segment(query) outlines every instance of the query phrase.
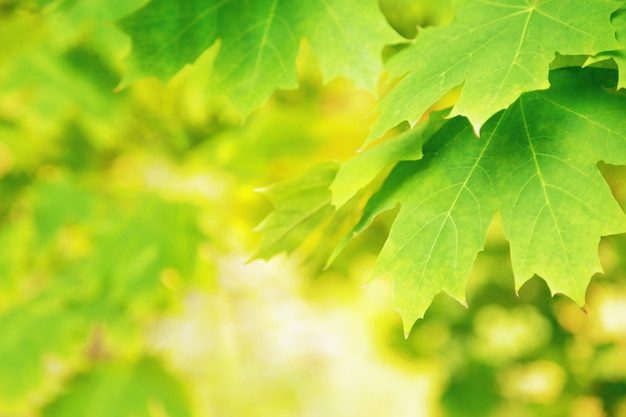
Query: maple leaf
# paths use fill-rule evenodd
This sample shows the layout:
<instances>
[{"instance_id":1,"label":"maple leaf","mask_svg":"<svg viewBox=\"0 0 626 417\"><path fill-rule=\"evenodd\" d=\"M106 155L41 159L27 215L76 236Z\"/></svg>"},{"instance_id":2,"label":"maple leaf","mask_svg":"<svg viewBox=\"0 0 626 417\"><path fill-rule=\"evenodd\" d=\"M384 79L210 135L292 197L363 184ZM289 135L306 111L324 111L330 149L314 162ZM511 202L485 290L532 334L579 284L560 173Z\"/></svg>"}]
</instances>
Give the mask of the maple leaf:
<instances>
[{"instance_id":1,"label":"maple leaf","mask_svg":"<svg viewBox=\"0 0 626 417\"><path fill-rule=\"evenodd\" d=\"M259 190L265 194L274 205L275 210L256 227L261 234L261 240L255 257L267 259L283 251L290 253L308 236L317 228L321 226L335 211L331 204L331 193L329 189L337 173L338 163L324 163L313 167L298 177L282 182L274 184Z\"/></svg>"},{"instance_id":2,"label":"maple leaf","mask_svg":"<svg viewBox=\"0 0 626 417\"><path fill-rule=\"evenodd\" d=\"M523 92L548 88L549 65L557 52L566 55L594 55L601 52L620 49L609 16L620 4L603 0L542 1L538 0L458 0L456 4L457 20L448 26L427 28L419 32L415 43L391 58L388 63L390 74L395 77L407 74L383 100L379 107L381 114L371 131L369 140L375 139L405 119L412 124L418 121L428 108L454 87L463 84L462 96L452 110L451 116L462 115L468 117L477 132L489 117L513 103Z\"/></svg>"},{"instance_id":3,"label":"maple leaf","mask_svg":"<svg viewBox=\"0 0 626 417\"><path fill-rule=\"evenodd\" d=\"M354 157L342 163L330 187L332 194L332 204L336 207L340 207L356 194L358 190L368 185L387 167L400 161L416 160L422 158L422 144L430 137L443 125L445 112L432 113L428 120L416 127L363 152L361 151Z\"/></svg>"},{"instance_id":4,"label":"maple leaf","mask_svg":"<svg viewBox=\"0 0 626 417\"><path fill-rule=\"evenodd\" d=\"M325 81L341 75L353 80L357 88L374 89L382 68L381 49L386 44L402 40L386 23L375 0L313 0L302 2L283 0L213 0L202 2L184 2L172 0L153 0L140 10L118 22L118 26L132 37L133 48L128 60L128 68L120 86L124 86L141 77L154 76L166 81L186 64L194 62L201 54L220 40L220 49L215 59L212 80L215 92L226 94L244 116L257 106L263 103L276 88L297 88L296 59L301 39L306 38L318 58Z\"/></svg>"},{"instance_id":5,"label":"maple leaf","mask_svg":"<svg viewBox=\"0 0 626 417\"><path fill-rule=\"evenodd\" d=\"M349 213L354 212L354 207L346 203L354 198L361 190L369 185L389 166L404 160L415 160L422 157L421 147L423 142L437 131L444 121L444 112L434 113L429 121L410 131L406 131L383 143L359 153L354 157L340 164L332 162L317 164L296 178L274 184L259 190L273 203L275 208L257 227L261 240L256 257L269 258L283 251L287 253L293 252L306 238L332 218L335 223L328 224L329 232L336 235L343 223L342 217L352 217ZM336 256L350 239L343 239L331 256L331 260ZM327 235L324 244L331 246L333 239ZM352 229L354 221L347 228Z\"/></svg>"},{"instance_id":6,"label":"maple leaf","mask_svg":"<svg viewBox=\"0 0 626 417\"><path fill-rule=\"evenodd\" d=\"M554 292L562 292L581 304L591 275L601 270L597 254L597 247L601 236L626 232L626 217L614 199L596 166L599 160L615 164L626 164L626 99L603 89L615 75L615 71L562 69L552 73L550 90L526 93L509 108L490 119L484 127L482 137L477 139L466 119L458 117L447 123L424 147L424 157L417 161L399 163L378 192L366 205L362 218L351 235L363 230L375 216L399 203L401 207L374 269L373 277L391 273L394 283L394 305L402 316L407 334L415 321L422 316L435 295L442 290L463 301L465 283L478 252L482 250L488 226L495 211L500 209L506 238L510 241L512 262L517 289L535 273L545 279Z\"/></svg>"}]
</instances>

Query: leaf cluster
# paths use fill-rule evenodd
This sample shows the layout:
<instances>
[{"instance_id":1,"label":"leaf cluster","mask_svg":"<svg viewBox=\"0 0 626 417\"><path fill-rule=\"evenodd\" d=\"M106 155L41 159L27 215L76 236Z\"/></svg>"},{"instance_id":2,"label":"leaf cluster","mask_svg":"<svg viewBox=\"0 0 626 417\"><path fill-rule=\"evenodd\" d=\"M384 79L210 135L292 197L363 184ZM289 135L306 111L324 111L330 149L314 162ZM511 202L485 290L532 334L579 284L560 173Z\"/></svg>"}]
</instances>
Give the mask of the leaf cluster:
<instances>
[{"instance_id":1,"label":"leaf cluster","mask_svg":"<svg viewBox=\"0 0 626 417\"><path fill-rule=\"evenodd\" d=\"M590 277L601 270L596 252L601 236L626 232L626 219L596 167L596 163L626 164L624 97L616 90L624 86L623 36L624 14L620 2L597 0L550 1L518 0L479 1L459 0L454 3L455 17L449 25L420 28L415 39L388 59L384 68L396 82L377 107L380 113L365 142L367 150L344 162L322 165L293 180L265 189L276 208L260 226L262 238L258 256L269 257L282 251L291 251L318 227L340 227L328 219L334 216L351 231L337 243L336 253L384 211L401 206L374 269L373 277L390 274L394 281L394 303L403 318L406 332L424 313L434 296L443 290L463 302L465 283L496 211L501 214L518 287L535 274L544 278L555 292L565 293L582 305ZM169 0L155 0L118 24L134 39L128 76L152 74L165 79L220 40L212 75L215 92L226 94L245 116L275 88L294 88L297 41L306 38L318 58L325 80L339 75L352 79L357 87L370 86L379 73L381 46L397 40L382 23L374 1L293 3L279 0L253 3L229 1L183 6ZM619 70L564 68L562 57L580 57L587 66L611 58ZM430 115L433 107L453 91L461 92L444 118ZM387 140L379 140L387 131L408 120L412 130Z\"/></svg>"},{"instance_id":2,"label":"leaf cluster","mask_svg":"<svg viewBox=\"0 0 626 417\"><path fill-rule=\"evenodd\" d=\"M622 387L623 370L614 367L623 353L620 335L590 337L575 303L595 306L588 279L602 269L597 254L600 237L626 232L626 216L600 172L605 172L615 195L623 188L623 172L607 164L626 164L626 108L624 101L624 2L597 0L548 1L542 0L455 1L453 19L447 3L404 0L375 0L322 0L94 1L14 0L0 5L0 197L0 414L53 416L82 414L136 416L207 414L193 409L188 393L206 402L207 390L195 381L209 382L215 413L247 414L298 408L305 392L335 391L335 366L318 366L334 353L311 351L315 360L301 360L312 343L299 330L309 326L320 341L341 314L316 317L317 311L272 310L267 318L258 312L282 297L270 277L278 274L231 257L255 239L248 234L267 202L250 190L302 171L302 165L343 153L354 157L314 165L298 177L262 188L275 209L258 227L261 236L257 257L266 258L317 244L315 258L334 263L354 239L370 238L384 221L391 224L386 242L368 244L378 255L369 278L390 275L394 302L413 338L396 349L440 354L452 374L442 401L451 412L487 415L501 399L497 385L538 370L558 377L564 368L578 395L594 391L594 383ZM385 71L390 75L370 135L360 113L348 128L320 115L329 109L349 111L347 103L308 89L296 70L304 59L316 61L322 82L343 78L374 93ZM202 310L189 309L187 323L208 326L166 343L207 350L188 359L188 371L173 367L151 338L190 293L193 305L195 290L204 294ZM506 268L506 290L486 296L466 284L481 269L495 275ZM499 258L486 264L484 249L501 220L503 237ZM624 271L624 235L616 239L612 268ZM300 345L284 344L293 354L287 362L274 348L295 331ZM290 406L272 404L303 378L315 382L290 392ZM490 393L487 404L468 406L475 389ZM408 9L422 15L422 22L446 26L416 28ZM504 346L498 332L515 329L514 343ZM333 331L353 329L358 311ZM553 414L567 414L571 397L567 395ZM563 293L575 300L550 299L550 291ZM247 120L242 129L228 102ZM120 84L121 57L131 47ZM372 95L358 93L352 100L372 102ZM471 305L467 311L441 292ZM247 404L241 404L241 392L253 392ZM393 339L401 334L387 319ZM592 325L613 313L599 312ZM472 384L483 376L488 389ZM143 76L170 80L165 86ZM313 367L327 373L310 377ZM523 397L525 392L510 392L504 396ZM255 110L271 97L272 105Z\"/></svg>"}]
</instances>

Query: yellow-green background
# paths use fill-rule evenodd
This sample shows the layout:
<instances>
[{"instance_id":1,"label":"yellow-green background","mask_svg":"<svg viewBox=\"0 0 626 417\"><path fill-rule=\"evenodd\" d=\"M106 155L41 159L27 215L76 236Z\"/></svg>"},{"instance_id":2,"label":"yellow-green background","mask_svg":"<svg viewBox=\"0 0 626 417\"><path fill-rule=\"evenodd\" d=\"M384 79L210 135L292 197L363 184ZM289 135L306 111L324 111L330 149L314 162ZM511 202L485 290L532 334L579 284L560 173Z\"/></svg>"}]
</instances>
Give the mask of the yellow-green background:
<instances>
[{"instance_id":1,"label":"yellow-green background","mask_svg":"<svg viewBox=\"0 0 626 417\"><path fill-rule=\"evenodd\" d=\"M223 97L214 97L205 87L214 47L165 85L149 78L116 93L131 41L113 26L115 20L140 6L142 1L38 1L0 0L0 417L53 416L173 417L184 416L360 416L626 416L626 236L604 238L599 249L606 274L595 276L588 291L586 313L564 296L552 296L542 279L533 278L515 295L506 242L496 219L490 229L486 252L479 256L467 288L469 308L441 294L405 341L399 317L391 310L390 281L380 279L363 287L394 213L380 219L328 268L323 270L324 238L316 235L291 257L249 261L259 240L253 229L272 208L256 188L293 177L317 162L348 159L360 147L372 120L375 98L340 79L323 86L316 62L304 43L299 59L300 89L276 92L267 104L242 122ZM384 0L381 8L402 36L415 36L415 25L446 24L454 11L444 2L420 0ZM621 206L626 208L626 169L599 165Z\"/></svg>"}]
</instances>

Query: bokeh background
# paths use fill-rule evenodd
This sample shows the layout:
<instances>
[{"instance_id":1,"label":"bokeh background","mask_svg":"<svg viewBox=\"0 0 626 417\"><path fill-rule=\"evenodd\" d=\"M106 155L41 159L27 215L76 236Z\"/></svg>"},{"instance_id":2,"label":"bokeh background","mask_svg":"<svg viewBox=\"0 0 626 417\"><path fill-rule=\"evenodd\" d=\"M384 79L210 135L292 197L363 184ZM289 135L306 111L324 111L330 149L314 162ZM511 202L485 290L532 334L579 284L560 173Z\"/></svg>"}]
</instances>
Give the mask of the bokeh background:
<instances>
[{"instance_id":1,"label":"bokeh background","mask_svg":"<svg viewBox=\"0 0 626 417\"><path fill-rule=\"evenodd\" d=\"M341 78L323 86L316 61L304 43L298 60L300 89L276 92L268 103L243 122L223 97L212 96L205 83L216 49L212 48L165 85L149 78L117 92L131 42L113 23L143 4L142 0L0 0L0 417L114 416L127 417L244 416L248 417L379 416L570 416L575 417L626 416L626 235L605 237L598 250L606 273L593 276L584 310L562 295L553 295L538 276L515 292L507 247L497 215L490 229L485 252L480 254L467 286L467 307L441 293L405 340L399 316L391 309L390 281L380 279L364 285L395 213L387 213L347 248L329 268L324 268L324 239L312 238L293 255L264 260L252 259L259 240L254 228L272 208L257 188L294 177L318 162L348 159L362 145L377 100ZM380 5L390 23L407 39L416 36L416 26L448 24L455 14L450 2L430 0L381 0ZM626 209L626 168L599 164L619 203Z\"/></svg>"}]
</instances>

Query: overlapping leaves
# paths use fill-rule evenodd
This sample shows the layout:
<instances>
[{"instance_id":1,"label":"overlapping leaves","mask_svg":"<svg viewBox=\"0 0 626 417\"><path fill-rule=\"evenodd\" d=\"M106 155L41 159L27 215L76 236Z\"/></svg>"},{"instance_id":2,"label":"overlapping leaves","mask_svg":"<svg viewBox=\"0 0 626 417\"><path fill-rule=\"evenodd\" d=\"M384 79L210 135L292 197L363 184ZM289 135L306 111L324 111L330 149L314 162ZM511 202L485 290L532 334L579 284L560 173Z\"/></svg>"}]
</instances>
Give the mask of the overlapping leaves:
<instances>
[{"instance_id":1,"label":"overlapping leaves","mask_svg":"<svg viewBox=\"0 0 626 417\"><path fill-rule=\"evenodd\" d=\"M523 92L548 88L548 67L556 52L566 55L590 55L622 48L616 40L610 17L619 4L603 0L542 1L524 0L502 0L490 1L458 0L456 4L457 20L449 26L438 28L426 28L419 33L415 43L392 58L387 66L393 76L407 75L380 104L381 115L371 132L370 138L374 139L402 121L417 122L427 109L452 88L464 84L462 95L452 110L452 115L465 115L477 131L489 117L513 103Z\"/></svg>"},{"instance_id":2,"label":"overlapping leaves","mask_svg":"<svg viewBox=\"0 0 626 417\"><path fill-rule=\"evenodd\" d=\"M323 0L307 2L231 0L213 0L207 3L180 2L172 0L153 0L141 9L119 21L118 26L131 36L133 45L122 87L141 77L152 76L167 80L210 48L220 44L210 76L213 92L226 94L244 116L264 102L276 88L295 88L297 84L295 60L301 39L307 39L317 56L325 79L344 76L354 81L356 85L373 91L382 69L381 54L383 46L400 40L386 23L374 2ZM458 0L455 4L457 18L450 26L421 29L415 43L391 58L386 67L393 77L406 76L379 105L381 115L372 128L368 141L374 140L402 121L417 122L429 108L451 89L463 84L463 93L451 113L468 117L477 132L489 117L508 106L524 92L548 88L548 67L556 54L622 58L621 46L614 32L620 32L622 20L618 17L612 26L611 15L619 6L618 2L602 0L573 0L569 2L520 0L504 0L488 1Z\"/></svg>"},{"instance_id":3,"label":"overlapping leaves","mask_svg":"<svg viewBox=\"0 0 626 417\"><path fill-rule=\"evenodd\" d=\"M501 211L506 237L510 242L513 267L518 287L535 274L546 279L553 291L567 294L580 304L584 304L584 293L591 275L600 270L596 247L601 236L626 232L626 217L614 199L596 166L598 161L616 164L626 164L626 99L604 87L615 83L614 71L565 69L552 72L552 89L525 94L505 111L498 113L485 124L481 138L476 138L471 125L463 118L457 117L450 121L426 143L421 160L398 163L379 190L366 204L362 218L350 235L359 233L379 214L400 204L401 208L378 259L373 276L390 274L394 281L394 303L404 320L406 332L422 316L435 295L443 290L463 301L465 283L477 255L482 250L487 229L496 210Z\"/></svg>"},{"instance_id":4,"label":"overlapping leaves","mask_svg":"<svg viewBox=\"0 0 626 417\"><path fill-rule=\"evenodd\" d=\"M318 0L299 2L284 0L214 0L203 2L187 2L171 0L154 0L138 11L120 21L119 26L132 37L133 47L128 69L122 84L126 84L140 77L155 76L167 81L186 64L194 62L201 54L219 40L220 49L215 61L212 77L215 92L228 95L237 108L245 115L264 102L276 88L297 88L296 62L300 41L305 37L319 60L325 79L331 79L341 75L353 80L358 87L373 90L382 69L381 53L383 45L401 40L386 23L374 0Z\"/></svg>"},{"instance_id":5,"label":"overlapping leaves","mask_svg":"<svg viewBox=\"0 0 626 417\"><path fill-rule=\"evenodd\" d=\"M261 225L262 240L259 256L268 257L283 250L290 251L349 202L391 165L397 164L377 192L368 198L362 216L346 239L360 233L379 214L400 204L400 209L373 275L392 274L394 281L394 298L407 330L425 311L435 294L443 290L463 300L465 283L495 211L501 212L518 287L535 273L546 279L554 291L566 293L582 305L588 279L600 268L596 253L600 236L626 231L626 217L613 199L596 166L597 162L626 163L625 99L605 88L615 72L595 70L583 72L571 69L554 71L549 80L549 67L556 54L589 57L588 63L612 57L623 72L623 12L616 12L623 3L603 0L498 0L490 1L456 0L456 20L447 27L421 29L415 42L390 59L387 66L393 77L404 77L379 104L380 116L370 132L370 142L405 120L416 124L433 105L456 86L463 92L450 113L451 120L435 133L433 128L426 136L416 131L378 146L341 165L325 164L294 180L270 187L266 190L278 209ZM306 2L213 0L207 4L185 4L171 0L155 0L118 24L133 38L133 50L123 84L150 74L166 80L215 44L216 57L211 78L215 92L225 93L245 116L278 88L296 87L295 60L301 39L306 38L318 57L326 80L341 74L354 80L358 86L372 88L380 72L381 46L395 41L374 3L335 0ZM623 87L623 73L617 85Z\"/></svg>"},{"instance_id":6,"label":"overlapping leaves","mask_svg":"<svg viewBox=\"0 0 626 417\"><path fill-rule=\"evenodd\" d=\"M257 228L261 233L261 240L256 257L268 258L284 251L291 253L315 229L326 223L329 218L336 213L335 208L343 206L361 190L373 181L384 168L398 161L416 160L422 157L421 144L432 132L432 128L441 125L441 115L436 115L431 122L404 133L341 164L335 163L318 164L297 178L272 185L261 190L274 205L275 209Z\"/></svg>"},{"instance_id":7,"label":"overlapping leaves","mask_svg":"<svg viewBox=\"0 0 626 417\"><path fill-rule=\"evenodd\" d=\"M514 105L488 122L481 139L475 139L471 128L464 119L455 119L431 141L424 159L409 166L399 165L400 185L395 172L381 189L381 194L367 211L387 206L390 200L401 203L402 208L381 253L375 274L390 272L395 280L394 296L397 308L403 316L408 331L414 320L423 315L433 296L442 289L463 300L465 282L477 253L482 249L487 227L495 210L501 211L506 236L510 241L513 267L518 287L534 274L542 276L555 292L563 292L583 305L586 286L592 274L600 270L596 247L601 236L626 231L626 217L613 199L596 166L599 160L614 163L626 163L625 104L623 99L604 92L592 73L578 74L574 70L554 73L552 90L523 95Z\"/></svg>"}]
</instances>

